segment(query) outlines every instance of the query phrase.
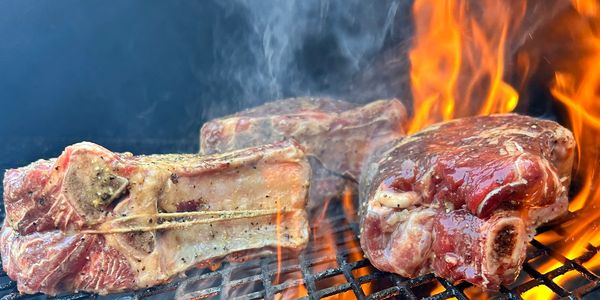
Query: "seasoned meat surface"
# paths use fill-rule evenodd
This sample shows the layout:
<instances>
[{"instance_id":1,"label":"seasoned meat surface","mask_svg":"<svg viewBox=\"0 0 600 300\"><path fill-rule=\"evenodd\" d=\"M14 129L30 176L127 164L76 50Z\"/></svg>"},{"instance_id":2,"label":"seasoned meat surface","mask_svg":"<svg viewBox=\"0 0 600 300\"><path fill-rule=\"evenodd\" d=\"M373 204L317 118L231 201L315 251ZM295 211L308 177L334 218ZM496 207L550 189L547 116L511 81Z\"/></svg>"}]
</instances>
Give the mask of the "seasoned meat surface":
<instances>
[{"instance_id":1,"label":"seasoned meat surface","mask_svg":"<svg viewBox=\"0 0 600 300\"><path fill-rule=\"evenodd\" d=\"M390 143L378 149L365 165L360 184L361 244L373 265L382 270L410 276L431 272L454 281L465 280L488 289L498 289L499 285L512 282L520 270L525 253L525 245L532 237L537 226L567 212L567 194L574 154L575 142L570 131L551 121L513 114L503 114L459 119L434 125L418 133Z\"/></svg>"},{"instance_id":2,"label":"seasoned meat surface","mask_svg":"<svg viewBox=\"0 0 600 300\"><path fill-rule=\"evenodd\" d=\"M357 180L364 160L372 150L380 145L402 136L406 119L406 110L399 100L380 100L361 106L328 98L308 98L304 97L274 101L242 112L205 123L201 130L200 137L201 153L210 154L289 139L295 139L305 147L307 155L312 157L311 165L313 170L313 176L310 193L311 205L316 207L325 199L340 195L345 186L352 186L352 179L346 180L341 175Z\"/></svg>"},{"instance_id":3,"label":"seasoned meat surface","mask_svg":"<svg viewBox=\"0 0 600 300\"><path fill-rule=\"evenodd\" d=\"M210 156L190 155L164 155L134 156L129 153L114 153L100 146L86 142L69 146L57 159L37 161L28 166L7 171L4 180L4 197L6 216L0 235L0 252L4 269L11 278L17 281L19 290L24 293L44 292L51 295L75 290L105 293L148 287L168 281L175 275L195 266L253 250L270 249L278 246L299 251L307 244L309 230L305 208L310 176L310 166L300 146L289 141Z\"/></svg>"}]
</instances>

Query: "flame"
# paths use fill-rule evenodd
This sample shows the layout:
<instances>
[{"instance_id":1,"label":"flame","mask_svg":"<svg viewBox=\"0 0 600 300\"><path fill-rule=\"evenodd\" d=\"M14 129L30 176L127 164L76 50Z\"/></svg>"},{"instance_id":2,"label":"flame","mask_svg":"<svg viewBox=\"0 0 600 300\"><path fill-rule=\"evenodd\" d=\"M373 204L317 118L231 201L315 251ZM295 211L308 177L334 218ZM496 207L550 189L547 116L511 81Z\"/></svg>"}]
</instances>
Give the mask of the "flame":
<instances>
[{"instance_id":1,"label":"flame","mask_svg":"<svg viewBox=\"0 0 600 300\"><path fill-rule=\"evenodd\" d=\"M518 93L504 80L507 53L511 39L524 16L526 1L510 6L508 1L416 0L413 8L416 35L413 48L410 53L414 116L408 132L415 132L430 124L459 117L508 112L514 110L518 103ZM553 96L566 107L571 127L579 146L575 177L582 183L579 193L570 201L569 210L583 215L576 220L562 225L559 253L570 259L576 258L585 252L588 244L600 245L600 189L596 188L600 182L599 169L600 153L600 4L594 0L572 0L573 7L585 21L578 20L577 39L585 50L579 58L566 64L566 68L555 74L555 80L551 90ZM561 265L558 261L552 261L538 267L540 272L545 273ZM535 293L526 293L524 297L543 294L549 296L553 292L546 293L543 287L535 288ZM524 71L529 72L529 61L525 55L517 63L525 66ZM589 263L596 267L600 264L600 258L593 258ZM487 12L494 11L493 15L487 14L482 18L479 8ZM564 275L556 281L566 280Z\"/></svg>"},{"instance_id":2,"label":"flame","mask_svg":"<svg viewBox=\"0 0 600 300\"><path fill-rule=\"evenodd\" d=\"M342 199L343 209L346 219L351 223L357 222L358 214L355 206L353 200L353 194L351 188L348 186L346 186ZM364 259L364 256L359 244L354 236L352 231L347 231L344 233L351 236L346 236L347 240L349 240L349 249L354 249L359 250L349 253L348 258L351 262L360 260ZM362 268L355 271L353 276L358 279L363 276L369 275L369 270ZM362 288L365 295L371 295L371 282L364 284L363 283Z\"/></svg>"},{"instance_id":3,"label":"flame","mask_svg":"<svg viewBox=\"0 0 600 300\"><path fill-rule=\"evenodd\" d=\"M414 46L409 54L411 65L411 81L414 115L408 131L415 132L433 123L459 117L509 112L513 111L518 103L518 93L504 79L508 43L522 19L526 8L525 0L515 5L505 1L488 0L480 1L452 0L416 0L413 7L415 22L415 35ZM495 12L489 17L491 11Z\"/></svg>"},{"instance_id":4,"label":"flame","mask_svg":"<svg viewBox=\"0 0 600 300\"><path fill-rule=\"evenodd\" d=\"M561 231L565 233L564 242L560 244L559 252L569 259L576 258L584 253L589 243L597 245L600 240L600 214L598 210L600 206L600 191L597 187L600 182L600 178L597 174L600 170L600 38L600 4L596 1L572 0L573 8L580 14L572 21L570 34L575 36L580 48L581 54L565 63L563 68L555 73L555 79L551 88L552 95L565 107L573 133L578 145L578 152L574 177L582 180L581 188L577 194L570 203L569 210L578 213L578 218L561 226Z\"/></svg>"},{"instance_id":5,"label":"flame","mask_svg":"<svg viewBox=\"0 0 600 300\"><path fill-rule=\"evenodd\" d=\"M348 252L346 259L350 262L358 261L364 259L363 253L355 235L351 230L346 230L342 232L338 232L332 225L327 218L327 211L331 201L338 201L341 199L325 199L324 205L319 210L314 213L311 222L314 228L312 236L312 244L315 249L310 250L315 252L315 257L327 258L324 262L311 267L313 273L318 273L330 269L338 268L336 256L342 250L355 250ZM357 214L353 196L352 189L347 186L344 191L341 201L342 206L346 220L350 223L357 221ZM343 274L331 277L327 277L316 282L315 283L318 290L334 286L345 284L347 281ZM307 296L307 291L305 286L301 284L295 288L289 289L276 296L276 299L293 299ZM353 289L345 292L326 297L323 299L356 299ZM369 268L361 268L352 271L353 276L358 279L363 276L369 275ZM366 296L371 293L371 283L364 283L361 287ZM336 242L336 235L342 234L344 243Z\"/></svg>"},{"instance_id":6,"label":"flame","mask_svg":"<svg viewBox=\"0 0 600 300\"><path fill-rule=\"evenodd\" d=\"M281 244L282 230L281 225L282 221L283 213L280 206L280 201L276 201L277 206L276 225L276 231L277 245L276 249L277 261L277 270L275 278L275 282L279 282L281 278L282 263L283 257L282 249Z\"/></svg>"},{"instance_id":7,"label":"flame","mask_svg":"<svg viewBox=\"0 0 600 300\"><path fill-rule=\"evenodd\" d=\"M343 232L346 245L338 245L333 237L333 228L326 222L327 226L323 226L320 230L324 231L324 241L328 246L329 254L333 257L343 249L351 249L356 251L349 252L346 259L351 262L364 259L363 253L352 230L347 230ZM356 222L357 220L357 211L353 199L354 201L352 190L349 186L346 186L341 201L344 214L349 223ZM356 299L355 293L351 290L345 292L324 298L325 299ZM353 277L358 278L368 275L369 271L366 269L353 270ZM361 286L365 295L369 295L371 291L370 283L366 283ZM331 286L342 284L347 282L345 278L344 279L340 278L330 283ZM329 267L337 267L336 263L333 261Z\"/></svg>"},{"instance_id":8,"label":"flame","mask_svg":"<svg viewBox=\"0 0 600 300\"><path fill-rule=\"evenodd\" d=\"M492 299L492 298L489 293L481 288L476 286L473 286L468 288L463 291L468 298L468 299L472 299L487 300Z\"/></svg>"},{"instance_id":9,"label":"flame","mask_svg":"<svg viewBox=\"0 0 600 300\"><path fill-rule=\"evenodd\" d=\"M596 1L590 0L572 0L572 3L574 7L581 15L586 16L595 17L597 18L600 13L600 3Z\"/></svg>"},{"instance_id":10,"label":"flame","mask_svg":"<svg viewBox=\"0 0 600 300\"><path fill-rule=\"evenodd\" d=\"M415 37L413 47L409 53L411 68L410 76L413 99L413 117L409 125L408 133L414 133L431 124L456 118L469 116L511 112L517 107L519 96L515 89L505 81L507 53L513 38L524 16L526 9L526 1L507 1L485 0L476 1L460 0L416 0L412 9L415 22ZM488 297L486 293L479 290L468 291L476 298ZM432 291L431 295L444 291L441 285Z\"/></svg>"},{"instance_id":11,"label":"flame","mask_svg":"<svg viewBox=\"0 0 600 300\"><path fill-rule=\"evenodd\" d=\"M526 12L527 1L467 0L415 0L413 10L415 25L415 35L413 47L409 53L411 68L410 74L413 99L413 117L409 126L409 133L413 133L431 124L460 117L512 112L519 104L519 95L506 79L508 72L507 68L511 47ZM539 241L560 244L558 251L570 260L584 253L588 244L600 245L600 180L598 175L600 160L600 4L595 0L572 0L572 6L579 15L578 26L573 29L586 51L557 71L551 89L552 95L566 108L570 127L578 144L578 153L574 178L582 184L578 194L570 201L569 210L581 214L577 220L563 224L555 233L536 237ZM329 201L326 201L321 215L317 215L311 224L317 224L318 233L314 233L315 242L328 256L335 257L337 247L334 230L327 222L325 216ZM556 295L543 284L520 295L525 299L551 298ZM356 210L353 204L351 191L346 190L342 200L344 212L349 221L356 221ZM530 73L531 56L519 56L516 62L526 73ZM542 273L546 273L560 266L560 262L551 260L536 268ZM600 267L600 254L583 264L594 270ZM565 275L553 279L557 284L561 284L573 277ZM350 260L364 259L362 252L348 254ZM332 279L327 283L331 286L344 283L345 279ZM356 296L350 291L335 297L352 299ZM337 267L335 259L321 266L326 269ZM295 296L304 296L306 291L302 285L295 292ZM368 285L362 285L365 294L369 295L372 288ZM354 238L349 238L352 248L358 247ZM358 272L357 277L367 275L368 270Z\"/></svg>"},{"instance_id":12,"label":"flame","mask_svg":"<svg viewBox=\"0 0 600 300\"><path fill-rule=\"evenodd\" d=\"M308 292L304 285L301 284L295 288L284 290L282 293L274 295L274 299L276 300L297 299L308 296Z\"/></svg>"},{"instance_id":13,"label":"flame","mask_svg":"<svg viewBox=\"0 0 600 300\"><path fill-rule=\"evenodd\" d=\"M568 33L577 43L578 54L574 57L568 57L560 66L551 85L551 93L566 109L568 120L578 146L577 158L573 178L582 182L578 193L570 200L569 211L577 213L577 218L562 224L552 234L535 237L542 242L554 242L559 253L569 259L574 259L585 253L588 245L598 246L600 242L600 214L598 210L600 203L600 191L597 187L600 182L600 178L597 174L600 166L600 15L600 4L594 0L572 0L572 6L577 13L566 19L569 24L563 24L562 28L568 28ZM597 269L600 265L600 256L596 255L582 264L591 270ZM532 289L532 293L522 295L525 300L530 295L556 296L549 290L540 288ZM558 284L562 285L575 278L575 273L559 276L553 280ZM545 273L563 264L550 262L539 267L539 271ZM556 238L557 233L561 238Z\"/></svg>"},{"instance_id":14,"label":"flame","mask_svg":"<svg viewBox=\"0 0 600 300\"><path fill-rule=\"evenodd\" d=\"M342 200L342 204L343 210L347 220L352 223L357 221L358 214L356 209L354 206L353 200L352 189L348 186L346 186L344 190Z\"/></svg>"},{"instance_id":15,"label":"flame","mask_svg":"<svg viewBox=\"0 0 600 300\"><path fill-rule=\"evenodd\" d=\"M311 267L313 273L318 273L330 269L339 268L336 255L342 251L354 250L348 252L346 259L350 262L358 261L364 259L363 253L355 235L351 230L345 230L341 232L332 226L327 217L328 208L332 201L341 201L344 215L348 223L356 222L358 217L356 208L354 204L354 195L352 189L347 185L341 199L325 199L324 204L318 211L314 212L311 222L314 229L312 235L312 244L315 249L310 249L310 252L315 252L314 257L327 258L324 262ZM327 277L316 282L315 283L318 290L347 283L346 277L342 274L331 277ZM307 291L305 285L300 285L294 288L286 290L276 297L278 299L293 299L307 296ZM326 297L323 299L356 299L353 289L345 292ZM366 268L352 270L353 277L358 278L368 275L370 271ZM366 296L371 293L371 283L364 283L361 287ZM343 235L344 244L339 242L339 235ZM282 262L278 261L278 265Z\"/></svg>"},{"instance_id":16,"label":"flame","mask_svg":"<svg viewBox=\"0 0 600 300\"><path fill-rule=\"evenodd\" d=\"M441 284L437 283L436 285L430 293L432 295L436 295L441 293L445 291L446 290Z\"/></svg>"},{"instance_id":17,"label":"flame","mask_svg":"<svg viewBox=\"0 0 600 300\"><path fill-rule=\"evenodd\" d=\"M413 133L431 124L460 117L510 112L516 108L519 100L518 94L512 86L505 81L507 54L526 10L526 0L517 2L488 0L477 1L457 0L416 0L413 9L415 21L415 34L414 45L409 54L411 65L411 85L413 97L413 117L408 132ZM561 244L560 253L571 260L586 251L587 244L600 245L600 189L597 189L600 179L598 175L600 159L600 4L595 0L572 0L573 7L585 21L578 26L579 39L586 51L575 61L568 61L564 70L557 72L551 92L567 109L570 125L579 146L578 158L575 178L582 183L580 191L570 202L569 211L578 211L582 215L577 221L562 224L559 238L549 235L539 238L542 242L546 239ZM552 297L554 293L545 286L538 286L521 296L525 298ZM526 74L532 72L530 56L519 56L516 62ZM549 261L537 269L544 274L556 268L562 263L555 261ZM593 268L600 268L600 255L587 262ZM571 276L558 276L555 281L561 284Z\"/></svg>"},{"instance_id":18,"label":"flame","mask_svg":"<svg viewBox=\"0 0 600 300\"><path fill-rule=\"evenodd\" d=\"M555 299L557 296L550 288L545 285L542 284L535 287L524 292L521 296L524 299L530 299L534 300L541 299Z\"/></svg>"},{"instance_id":19,"label":"flame","mask_svg":"<svg viewBox=\"0 0 600 300\"><path fill-rule=\"evenodd\" d=\"M583 263L582 265L592 272L597 275L600 275L600 254L596 254L596 255L592 257L589 261Z\"/></svg>"}]
</instances>

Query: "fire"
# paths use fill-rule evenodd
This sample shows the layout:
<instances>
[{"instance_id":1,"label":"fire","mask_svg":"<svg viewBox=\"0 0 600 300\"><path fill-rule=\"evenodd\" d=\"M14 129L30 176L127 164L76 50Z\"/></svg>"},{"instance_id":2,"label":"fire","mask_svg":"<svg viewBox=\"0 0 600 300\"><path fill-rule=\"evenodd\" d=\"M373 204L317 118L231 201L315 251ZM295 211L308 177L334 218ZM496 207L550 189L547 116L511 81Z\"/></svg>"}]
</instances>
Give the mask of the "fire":
<instances>
[{"instance_id":1,"label":"fire","mask_svg":"<svg viewBox=\"0 0 600 300\"><path fill-rule=\"evenodd\" d=\"M342 202L344 213L348 221L353 222L357 222L358 213L357 212L356 208L354 207L352 191L350 187L346 186L346 187L343 194L342 201Z\"/></svg>"},{"instance_id":2,"label":"fire","mask_svg":"<svg viewBox=\"0 0 600 300\"><path fill-rule=\"evenodd\" d=\"M358 213L354 204L353 199L353 195L351 189L347 186L344 192L343 197L343 208L346 219L352 222L357 222ZM358 261L364 258L362 251L356 251L350 253L348 257L349 261ZM346 236L350 244L349 249L361 249L359 244L356 239L350 236ZM365 276L369 274L368 270L363 268L356 270L355 275L354 273L355 278L359 278ZM371 294L371 284L367 283L362 286L363 291L365 295ZM352 235L353 233L349 231L344 232L348 235Z\"/></svg>"},{"instance_id":3,"label":"fire","mask_svg":"<svg viewBox=\"0 0 600 300\"><path fill-rule=\"evenodd\" d=\"M277 261L277 272L275 280L275 282L279 282L281 278L280 278L282 267L282 249L280 241L281 239L281 232L282 214L279 201L278 203L277 201L277 210L278 212L276 216L276 229L277 245L276 249Z\"/></svg>"},{"instance_id":4,"label":"fire","mask_svg":"<svg viewBox=\"0 0 600 300\"><path fill-rule=\"evenodd\" d=\"M413 11L415 22L415 35L414 46L409 54L411 65L411 80L414 115L409 129L411 133L417 131L430 124L459 117L509 112L515 109L518 103L518 93L504 80L507 50L512 36L518 27L526 9L526 1L515 2L490 0L480 1L452 0L417 0L414 4ZM489 16L489 12L493 12L493 17L482 17Z\"/></svg>"},{"instance_id":5,"label":"fire","mask_svg":"<svg viewBox=\"0 0 600 300\"><path fill-rule=\"evenodd\" d=\"M334 228L327 217L328 210L333 201L341 201L344 216L348 223L357 222L358 216L354 200L355 195L350 187L346 187L344 191L341 199L325 199L324 204L319 210L314 213L311 222L313 228L315 228L312 234L312 244L314 248L309 251L314 252L314 256L324 259L324 261L311 267L314 274L339 267L336 256L338 253L347 252L346 258L348 262L358 261L364 259L362 251L355 235L350 229L341 231L337 228ZM315 282L317 290L348 283L343 274L334 276L330 276ZM307 291L305 285L301 284L296 287L283 292L275 297L278 299L294 299L307 296ZM357 299L353 289L324 298L325 299ZM368 275L370 271L365 268L352 270L353 277L358 278ZM365 283L361 287L365 295L369 295L371 291L370 283ZM279 257L278 262L278 266L282 265Z\"/></svg>"},{"instance_id":6,"label":"fire","mask_svg":"<svg viewBox=\"0 0 600 300\"><path fill-rule=\"evenodd\" d=\"M580 190L570 203L569 210L579 214L578 218L561 226L562 231L566 233L559 251L569 259L576 258L585 252L588 243L597 246L600 241L600 214L597 210L600 206L600 189L597 188L600 181L598 174L600 170L600 33L600 4L596 1L573 0L573 6L579 14L577 18L572 21L570 34L574 36L578 43L579 55L562 64L564 66L556 72L551 90L554 97L563 104L566 109L573 133L579 147L574 178L578 178L582 182Z\"/></svg>"},{"instance_id":7,"label":"fire","mask_svg":"<svg viewBox=\"0 0 600 300\"><path fill-rule=\"evenodd\" d=\"M510 112L515 109L519 101L519 94L505 79L508 62L513 58L508 56L526 11L526 1L504 1L486 0L478 1L456 0L416 0L413 9L415 24L415 37L413 47L409 54L411 65L411 84L413 99L413 119L408 130L411 134L431 124L460 117ZM564 224L551 236L538 237L542 242L551 240L561 245L557 250L570 260L585 253L587 244L600 245L600 178L600 62L600 3L595 0L572 0L572 7L578 13L566 24L561 24L559 30L566 30L581 49L575 57L563 62L555 75L555 79L551 87L551 93L566 109L570 128L573 132L579 147L574 178L581 186L577 195L570 200L569 210L580 214L576 220ZM542 285L522 295L525 298L551 296L553 292ZM518 56L516 62L527 77L530 70L531 56ZM554 260L539 266L539 272L546 273L562 264ZM591 269L600 268L600 254L585 263ZM554 281L561 284L574 276L558 276Z\"/></svg>"},{"instance_id":8,"label":"fire","mask_svg":"<svg viewBox=\"0 0 600 300\"><path fill-rule=\"evenodd\" d=\"M576 213L577 218L563 224L549 234L536 237L539 241L549 244L554 243L557 251L568 259L574 259L585 253L587 245L600 246L600 214L598 210L600 206L600 178L597 173L600 169L600 26L600 4L594 0L572 0L572 6L576 12L566 19L566 24L559 24L562 30L569 30L563 34L569 36L578 43L574 46L576 54L570 55L557 63L558 67L551 88L552 95L564 106L570 126L578 145L578 150L573 179L580 181L580 190L570 201L569 211ZM600 267L600 256L596 255L583 264L587 269L596 270ZM554 279L557 284L561 285L575 279L577 272L570 272ZM563 264L555 262L549 262L539 267L539 272L546 273ZM542 286L531 290L531 295L554 295L550 290L542 291Z\"/></svg>"},{"instance_id":9,"label":"fire","mask_svg":"<svg viewBox=\"0 0 600 300\"><path fill-rule=\"evenodd\" d=\"M460 117L512 112L519 102L519 94L507 81L508 67L514 62L511 52L526 11L527 1L467 0L415 0L413 10L415 25L415 38L409 56L411 67L410 75L413 100L413 116L409 128L411 134L431 124ZM588 244L600 246L600 176L600 48L600 4L595 0L572 0L572 7L578 14L575 23L562 26L561 30L569 30L583 51L567 62L560 64L551 87L551 93L566 109L570 128L573 132L579 147L573 179L581 184L578 193L570 202L569 210L580 214L576 220L563 224L555 231L536 237L540 242L559 244L558 251L570 260L584 253ZM317 244L321 244L329 256L335 257L337 248L334 228L328 226L324 218L327 204L322 214L314 220L318 225L320 239ZM349 221L356 221L356 209L353 204L352 194L349 190L344 193L342 201L344 213ZM520 296L524 298L552 297L553 292L542 284ZM519 56L515 62L528 74L531 70L531 56ZM538 271L546 273L562 265L554 259L539 266ZM583 264L590 269L600 269L600 254ZM574 278L573 274L566 274L553 279L559 285ZM361 252L348 254L351 261L363 259ZM337 263L334 258L323 267L335 269ZM337 297L353 299L355 295L351 291ZM343 283L345 278L327 283L334 286ZM370 294L370 286L362 285L365 295ZM358 247L355 239L349 238L352 248ZM359 277L367 274L366 270L355 275ZM299 288L296 295L307 292Z\"/></svg>"},{"instance_id":10,"label":"fire","mask_svg":"<svg viewBox=\"0 0 600 300\"><path fill-rule=\"evenodd\" d=\"M351 230L344 231L344 240L348 243L344 246L337 244L334 238L333 228L328 224L323 223L327 225L320 228L324 233L324 241L327 246L329 252L328 254L333 257L342 249L354 249L355 251L348 253L347 260L351 262L364 259L362 252L354 234ZM347 186L344 191L342 198L342 206L344 215L349 222L356 222L358 216L354 201L352 190ZM325 299L356 299L356 296L352 290L324 298ZM353 276L357 278L368 275L368 270L364 269L353 270ZM331 286L346 283L345 279L340 278L329 283ZM363 291L366 295L370 295L370 284L364 284L362 287ZM327 266L330 267L337 267L337 262L333 262Z\"/></svg>"}]
</instances>

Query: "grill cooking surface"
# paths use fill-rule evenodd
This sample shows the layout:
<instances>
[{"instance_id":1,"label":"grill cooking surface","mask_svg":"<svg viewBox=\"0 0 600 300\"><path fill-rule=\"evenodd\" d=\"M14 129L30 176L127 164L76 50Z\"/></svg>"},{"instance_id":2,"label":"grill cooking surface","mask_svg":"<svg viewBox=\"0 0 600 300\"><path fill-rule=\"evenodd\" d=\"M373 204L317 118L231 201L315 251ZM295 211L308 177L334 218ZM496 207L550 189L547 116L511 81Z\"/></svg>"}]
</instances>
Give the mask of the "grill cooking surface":
<instances>
[{"instance_id":1,"label":"grill cooking surface","mask_svg":"<svg viewBox=\"0 0 600 300\"><path fill-rule=\"evenodd\" d=\"M135 292L112 295L103 297L82 293L56 297L56 299L82 299L92 297L100 299L162 299L166 297L200 298L249 299L273 299L279 296L315 299L340 294L361 299L384 299L398 296L408 299L418 299L424 297L431 299L447 299L451 298L464 299L475 298L480 291L469 284L463 283L456 285L430 274L409 280L393 274L380 272L373 268L362 255L357 236L358 225L347 221L340 205L332 202L323 221L312 229L313 234L308 248L299 255L284 255L278 282L277 274L278 266L276 256L254 259L241 263L225 263L217 271L203 270L194 270L187 273L185 277L168 284ZM598 294L600 279L597 270L589 270L583 265L598 253L598 248L590 246L585 254L573 260L569 260L538 241L533 240L528 251L527 261L524 265L524 269L516 283L501 290L502 295L510 299L520 299L521 294L542 285L541 289L553 291L555 297L566 297L574 299L585 296L591 299ZM46 298L42 295L19 295L15 284L2 271L0 281L1 299L19 299ZM550 260L561 262L559 267L545 274L541 274L536 268ZM323 234L328 232L323 228L332 228L336 249L331 249L331 245ZM560 285L555 282L556 278L567 273L574 279ZM541 231L552 230L543 227Z\"/></svg>"},{"instance_id":2,"label":"grill cooking surface","mask_svg":"<svg viewBox=\"0 0 600 300\"><path fill-rule=\"evenodd\" d=\"M429 274L411 280L392 274L381 272L372 267L364 257L357 238L358 224L347 221L340 201L332 201L320 223L314 224L308 248L299 255L284 253L279 275L276 255L258 258L241 263L225 263L215 271L200 269L187 272L186 276L164 285L134 292L104 296L82 293L60 296L53 299L161 299L177 297L187 298L260 299L293 298L315 299L342 294L348 298L371 299L385 299L389 298L416 299L427 297L431 299L480 299L481 290L466 283L454 285L447 281ZM512 299L521 299L521 293L551 292L555 298L575 298L594 299L600 296L600 269L593 270L586 268L586 262L598 254L598 248L588 245L587 252L571 261L548 246L534 239L530 244L523 270L516 282L491 296ZM14 282L2 271L0 275L0 298L5 299L46 299L44 295L20 295ZM161 153L172 151L173 143L156 145L147 151ZM11 167L24 165L28 162L13 162L9 164L0 162L0 170ZM542 274L541 265L556 264L557 268ZM116 143L117 148L129 149L135 145ZM553 227L541 227L538 232L551 232ZM577 217L573 214L562 221ZM567 276L570 280L557 281ZM3 210L0 218L4 218Z\"/></svg>"}]
</instances>

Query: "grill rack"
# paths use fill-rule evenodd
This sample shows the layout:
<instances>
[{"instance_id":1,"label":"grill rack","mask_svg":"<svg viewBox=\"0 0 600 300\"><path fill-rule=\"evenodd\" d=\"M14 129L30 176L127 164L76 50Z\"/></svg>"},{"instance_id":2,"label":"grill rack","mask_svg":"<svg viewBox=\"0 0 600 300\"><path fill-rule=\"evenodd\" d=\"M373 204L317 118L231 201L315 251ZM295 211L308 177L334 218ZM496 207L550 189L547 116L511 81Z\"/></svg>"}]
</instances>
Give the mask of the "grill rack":
<instances>
[{"instance_id":1,"label":"grill rack","mask_svg":"<svg viewBox=\"0 0 600 300\"><path fill-rule=\"evenodd\" d=\"M64 300L91 299L163 299L167 298L208 299L216 298L231 299L277 299L286 298L317 299L343 294L349 298L368 299L400 298L405 299L469 299L481 296L481 289L464 282L454 285L448 281L430 274L411 279L376 270L363 255L357 238L358 224L347 220L339 201L329 205L323 222L313 225L309 247L298 255L284 253L279 273L276 256L268 256L237 263L225 263L215 271L205 269L188 271L184 277L163 285L133 292L103 296L87 293L80 293L51 297L40 294L32 295L20 295L15 284L4 272L0 272L0 296L4 299L59 299ZM591 270L583 265L598 254L599 248L588 244L585 253L571 261L550 247L534 239L528 247L527 258L517 282L507 287L503 286L499 293L487 294L493 298L522 299L521 294L540 286L554 293L555 298L575 299L600 296L600 270ZM569 272L575 272L579 284L575 287L561 286L553 280ZM560 262L560 266L544 274L537 271L541 262L550 259ZM324 235L325 227L330 228L334 237ZM552 230L551 226L540 228L539 233ZM561 221L567 221L577 216L571 214ZM324 243L329 237L335 243ZM277 273L281 277L278 282Z\"/></svg>"}]
</instances>

